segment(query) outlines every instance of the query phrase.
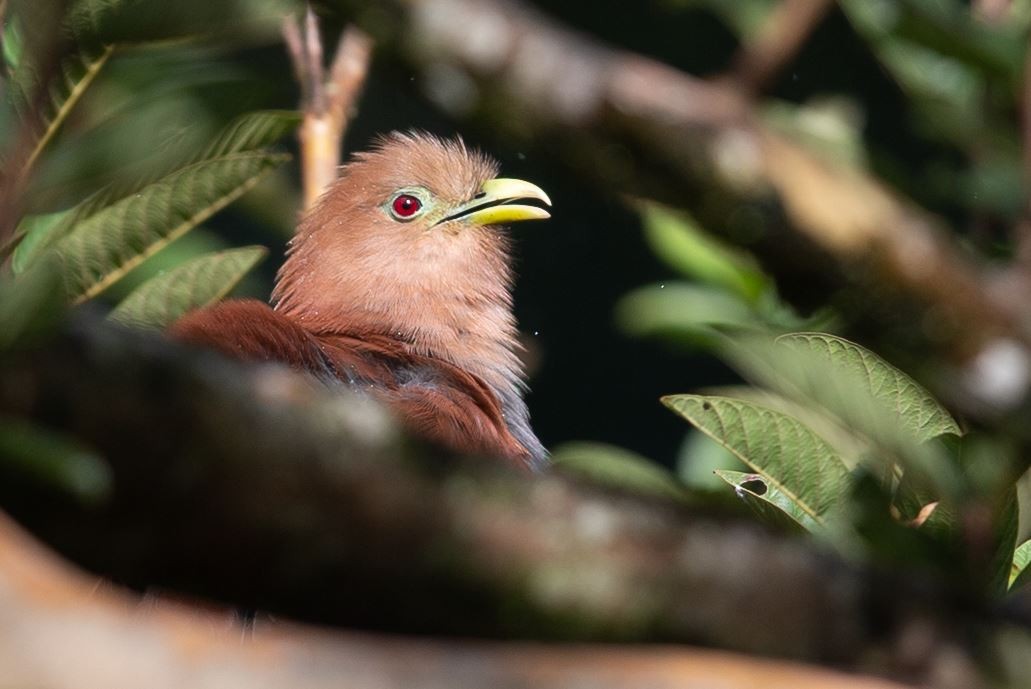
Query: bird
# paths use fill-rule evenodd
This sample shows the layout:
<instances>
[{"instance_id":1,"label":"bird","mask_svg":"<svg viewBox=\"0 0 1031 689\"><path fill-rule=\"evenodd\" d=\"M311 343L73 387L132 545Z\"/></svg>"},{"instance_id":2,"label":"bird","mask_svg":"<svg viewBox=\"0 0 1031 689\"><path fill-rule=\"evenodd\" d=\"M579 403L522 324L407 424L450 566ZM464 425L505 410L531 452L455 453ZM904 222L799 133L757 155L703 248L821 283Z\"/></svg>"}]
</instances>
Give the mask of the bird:
<instances>
[{"instance_id":1,"label":"bird","mask_svg":"<svg viewBox=\"0 0 1031 689\"><path fill-rule=\"evenodd\" d=\"M549 455L532 429L524 396L527 388L513 306L513 271L508 223L549 218L550 197L539 187L523 180L499 177L498 162L459 139L414 132L394 132L378 138L367 152L355 153L298 225L276 279L269 304L255 299L228 300L184 314L167 332L174 339L243 360L285 364L331 386L343 385L384 403L413 433L456 452L493 455L530 471L545 468Z\"/></svg>"}]
</instances>

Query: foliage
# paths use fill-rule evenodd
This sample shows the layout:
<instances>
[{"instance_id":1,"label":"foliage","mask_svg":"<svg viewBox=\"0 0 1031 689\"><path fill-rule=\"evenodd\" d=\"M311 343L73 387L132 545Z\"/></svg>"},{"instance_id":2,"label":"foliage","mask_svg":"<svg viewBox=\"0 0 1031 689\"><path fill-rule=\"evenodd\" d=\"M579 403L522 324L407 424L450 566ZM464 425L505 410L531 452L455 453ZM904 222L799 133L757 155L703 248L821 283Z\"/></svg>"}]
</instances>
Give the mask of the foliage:
<instances>
[{"instance_id":1,"label":"foliage","mask_svg":"<svg viewBox=\"0 0 1031 689\"><path fill-rule=\"evenodd\" d=\"M274 145L298 125L298 113L272 110L241 113L219 129L206 124L200 99L181 109L213 79L232 78L217 63L217 55L234 41L264 40L277 34L280 17L290 8L288 2L188 3L193 10L166 13L163 3L78 0L66 14L59 2L10 2L3 26L4 87L2 145L8 169L18 169L18 180L6 179L7 191L20 190L20 217L6 219L11 238L0 249L0 351L30 347L72 306L117 293L108 289L141 264L252 189L287 159ZM132 326L161 329L190 309L211 303L227 295L267 252L261 246L199 254L195 249L161 253L161 269L137 269L128 297L120 290L111 317ZM104 460L70 438L16 419L0 419L0 469L5 476L40 482L89 502L103 501L111 486ZM176 60L201 58L211 63L177 84L151 78ZM202 34L219 33L218 47L205 43ZM177 243L181 247L209 246L211 242Z\"/></svg>"},{"instance_id":2,"label":"foliage","mask_svg":"<svg viewBox=\"0 0 1031 689\"><path fill-rule=\"evenodd\" d=\"M111 312L110 317L120 322L138 327L158 329L176 320L189 311L217 302L227 294L268 252L263 247L247 247L199 256L153 278L135 290Z\"/></svg>"},{"instance_id":3,"label":"foliage","mask_svg":"<svg viewBox=\"0 0 1031 689\"><path fill-rule=\"evenodd\" d=\"M66 296L72 304L96 297L144 261L255 186L268 172L288 158L269 148L299 123L296 113L281 111L264 111L241 115L195 153L188 148L165 157L161 166L127 180L102 186L68 208L24 215L14 231L15 241L7 246L13 287L45 257L57 256ZM119 44L108 42L125 22L136 26L135 44L149 34L124 16L124 11L154 17L153 11L133 4L79 2L61 27L74 37L55 74L41 75L43 56L27 54L12 37L21 36L28 21L36 17L33 8L15 9L7 21L7 65L12 74L9 100L32 144L23 164L27 175L49 151L59 131L97 80L103 80L109 62L118 60ZM225 295L256 262L256 252L212 254L142 285L115 310L123 320L141 320L151 327L165 326L188 306L199 306ZM212 21L228 21L236 15L222 7L206 10ZM153 40L171 37L169 26L154 27ZM261 14L247 18L244 33L262 23ZM40 91L49 95L42 108L31 107ZM211 28L197 23L189 29Z\"/></svg>"}]
</instances>

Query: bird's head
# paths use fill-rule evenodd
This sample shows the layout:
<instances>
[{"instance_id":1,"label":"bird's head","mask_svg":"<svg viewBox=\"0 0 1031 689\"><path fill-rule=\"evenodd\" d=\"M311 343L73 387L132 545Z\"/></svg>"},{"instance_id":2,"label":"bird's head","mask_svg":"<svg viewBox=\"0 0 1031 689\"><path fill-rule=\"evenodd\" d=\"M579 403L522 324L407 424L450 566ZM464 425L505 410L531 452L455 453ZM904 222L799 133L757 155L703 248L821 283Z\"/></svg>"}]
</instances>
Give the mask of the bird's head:
<instances>
[{"instance_id":1,"label":"bird's head","mask_svg":"<svg viewBox=\"0 0 1031 689\"><path fill-rule=\"evenodd\" d=\"M468 234L484 227L495 227L516 221L545 219L551 216L542 206L550 206L550 200L544 191L535 185L518 179L499 178L497 164L482 153L467 148L461 140L443 140L429 135L395 134L381 140L371 152L359 154L347 165L335 191L346 194L361 208L373 231L392 237L403 245L425 243L429 238L426 233L450 235ZM336 195L332 190L327 197Z\"/></svg>"},{"instance_id":2,"label":"bird's head","mask_svg":"<svg viewBox=\"0 0 1031 689\"><path fill-rule=\"evenodd\" d=\"M548 218L550 201L544 191L529 182L498 177L498 164L480 152L468 148L459 140L446 140L420 133L395 133L380 139L371 151L358 154L342 168L340 176L301 223L279 277L273 297L279 310L316 331L374 329L411 343L419 350L450 359L480 374L483 368L496 369L508 379L518 376L518 366L513 353L516 329L511 312L511 270L503 225L518 221Z\"/></svg>"}]
</instances>

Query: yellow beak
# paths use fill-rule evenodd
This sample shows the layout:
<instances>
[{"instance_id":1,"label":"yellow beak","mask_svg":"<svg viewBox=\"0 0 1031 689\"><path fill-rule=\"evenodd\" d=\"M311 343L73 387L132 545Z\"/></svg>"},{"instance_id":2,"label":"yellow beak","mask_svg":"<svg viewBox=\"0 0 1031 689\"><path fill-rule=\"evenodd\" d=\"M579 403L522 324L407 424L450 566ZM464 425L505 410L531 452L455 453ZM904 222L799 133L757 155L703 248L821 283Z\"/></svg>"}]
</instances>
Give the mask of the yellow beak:
<instances>
[{"instance_id":1,"label":"yellow beak","mask_svg":"<svg viewBox=\"0 0 1031 689\"><path fill-rule=\"evenodd\" d=\"M508 202L534 199L550 207L551 202L546 193L536 185L519 179L497 178L488 181L483 184L480 191L472 201L457 208L440 222L460 220L470 224L483 226L501 224L518 221L545 219L550 218L550 212L537 206Z\"/></svg>"}]
</instances>

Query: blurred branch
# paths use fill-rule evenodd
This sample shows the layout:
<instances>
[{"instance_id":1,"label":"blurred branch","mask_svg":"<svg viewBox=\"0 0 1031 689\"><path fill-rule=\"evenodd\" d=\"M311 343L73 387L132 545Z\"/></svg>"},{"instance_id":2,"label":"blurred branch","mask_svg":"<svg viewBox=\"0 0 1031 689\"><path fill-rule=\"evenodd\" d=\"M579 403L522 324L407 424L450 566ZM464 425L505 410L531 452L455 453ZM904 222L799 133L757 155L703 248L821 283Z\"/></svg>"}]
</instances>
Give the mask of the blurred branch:
<instances>
[{"instance_id":1,"label":"blurred branch","mask_svg":"<svg viewBox=\"0 0 1031 689\"><path fill-rule=\"evenodd\" d=\"M1012 0L974 0L973 5L974 16L988 24L998 24L1004 22L1012 12Z\"/></svg>"},{"instance_id":2,"label":"blurred branch","mask_svg":"<svg viewBox=\"0 0 1031 689\"><path fill-rule=\"evenodd\" d=\"M325 188L336 179L340 160L342 142L366 77L371 56L372 42L367 34L352 26L347 27L341 37L327 80L324 74L322 45L317 18L309 6L303 21L303 29L290 17L284 20L283 33L302 93L303 121L298 133L301 146L305 209L310 208Z\"/></svg>"},{"instance_id":3,"label":"blurred branch","mask_svg":"<svg viewBox=\"0 0 1031 689\"><path fill-rule=\"evenodd\" d=\"M143 685L156 688L189 687L314 689L345 686L351 689L391 687L423 688L494 687L549 689L575 685L603 689L718 686L727 689L748 689L758 686L774 689L903 689L893 682L711 651L665 647L644 648L581 646L576 647L428 640L330 632L302 626L260 622L248 630L235 625L229 612L221 615L158 599L141 601L70 569L36 544L0 512L0 661L6 686L45 686L55 689L79 687L134 688ZM60 662L55 661L54 649L60 649Z\"/></svg>"},{"instance_id":4,"label":"blurred branch","mask_svg":"<svg viewBox=\"0 0 1031 689\"><path fill-rule=\"evenodd\" d=\"M529 139L611 188L687 207L702 226L747 244L776 276L788 296L805 299L847 285L865 294L871 317L905 328L921 359L933 352L964 371L949 391L951 401L982 417L1010 408L1025 395L1031 378L1031 312L1023 295L992 288L983 268L953 242L937 219L860 170L835 166L761 123L746 94L729 82L707 82L642 56L608 47L571 31L521 4L488 0L392 0L383 11L394 11L403 30L382 33L381 44L398 52L424 76L431 98L456 116L488 115L495 130ZM345 0L353 8L370 7L369 1Z\"/></svg>"},{"instance_id":5,"label":"blurred branch","mask_svg":"<svg viewBox=\"0 0 1031 689\"><path fill-rule=\"evenodd\" d=\"M834 5L833 0L782 0L771 13L757 33L744 44L732 63L731 76L748 93L758 93L768 88L801 49L807 39Z\"/></svg>"},{"instance_id":6,"label":"blurred branch","mask_svg":"<svg viewBox=\"0 0 1031 689\"><path fill-rule=\"evenodd\" d=\"M0 367L0 409L73 434L109 461L115 490L106 506L88 508L55 498L37 486L8 478L0 483L0 500L12 514L77 562L137 587L168 587L248 607L315 620L383 629L477 636L625 641L685 641L749 652L860 667L875 657L877 669L928 679L947 658L951 673L970 666L962 640L971 628L990 620L939 583L859 570L802 541L772 535L758 526L684 511L676 505L608 493L555 475L529 477L491 461L455 461L404 439L379 408L346 394L315 389L307 380L278 369L247 367L104 326L82 321L44 348L12 358Z\"/></svg>"}]
</instances>

